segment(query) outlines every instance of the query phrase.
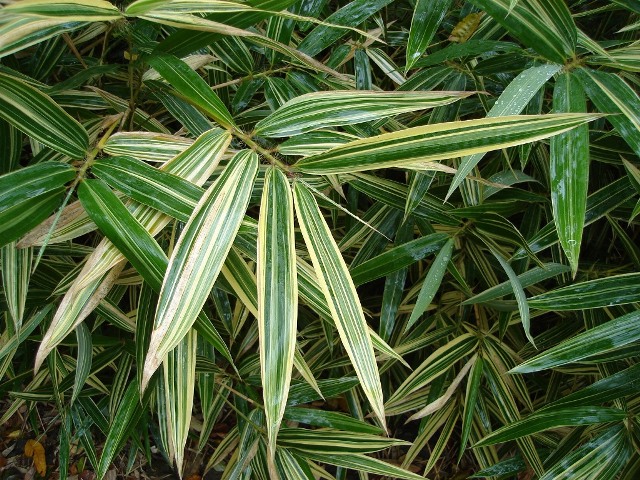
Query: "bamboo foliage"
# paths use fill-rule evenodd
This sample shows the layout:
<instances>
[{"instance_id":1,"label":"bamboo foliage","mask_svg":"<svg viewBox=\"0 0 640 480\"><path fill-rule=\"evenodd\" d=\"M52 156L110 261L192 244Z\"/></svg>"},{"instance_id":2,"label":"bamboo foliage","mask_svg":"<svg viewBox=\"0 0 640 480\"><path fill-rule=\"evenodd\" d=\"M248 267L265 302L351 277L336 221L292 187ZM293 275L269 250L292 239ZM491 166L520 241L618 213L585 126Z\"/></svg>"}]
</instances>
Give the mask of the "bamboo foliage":
<instances>
[{"instance_id":1,"label":"bamboo foliage","mask_svg":"<svg viewBox=\"0 0 640 480\"><path fill-rule=\"evenodd\" d=\"M637 6L633 1L487 0L394 1L230 0L15 0L0 6L0 393L3 399L0 424L22 414L36 430L38 404L55 411L61 421L41 428L59 439L58 459L48 466L64 478L74 462L94 471L100 480L111 470L142 464L158 451L181 476L205 475L198 461L227 479L385 478L593 478L630 480L638 477L638 363L639 321L640 115Z\"/></svg>"}]
</instances>

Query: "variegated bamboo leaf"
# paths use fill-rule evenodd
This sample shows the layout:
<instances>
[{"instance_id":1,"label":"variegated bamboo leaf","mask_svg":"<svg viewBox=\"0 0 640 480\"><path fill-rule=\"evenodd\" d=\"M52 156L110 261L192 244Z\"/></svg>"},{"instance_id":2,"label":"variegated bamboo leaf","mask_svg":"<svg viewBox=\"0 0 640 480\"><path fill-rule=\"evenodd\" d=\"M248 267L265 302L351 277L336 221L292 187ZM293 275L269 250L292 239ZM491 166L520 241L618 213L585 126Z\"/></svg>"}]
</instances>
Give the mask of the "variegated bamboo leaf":
<instances>
[{"instance_id":1,"label":"variegated bamboo leaf","mask_svg":"<svg viewBox=\"0 0 640 480\"><path fill-rule=\"evenodd\" d=\"M256 124L255 133L266 137L283 137L292 136L328 127L355 124L376 120L390 116L448 104L469 96L473 92L385 92L363 91L334 91L330 92L316 92L293 98L269 116Z\"/></svg>"},{"instance_id":2,"label":"variegated bamboo leaf","mask_svg":"<svg viewBox=\"0 0 640 480\"><path fill-rule=\"evenodd\" d=\"M144 389L166 353L172 349L184 336L195 321L221 269L244 215L253 187L253 183L258 167L258 157L253 153L244 151L237 154L226 167L223 173L207 191L196 207L179 240L171 257L160 295L149 351L145 363L142 387Z\"/></svg>"},{"instance_id":3,"label":"variegated bamboo leaf","mask_svg":"<svg viewBox=\"0 0 640 480\"><path fill-rule=\"evenodd\" d=\"M494 150L522 144L553 136L595 119L599 115L587 114L552 114L535 116L512 116L463 121L416 127L359 140L334 148L322 154L306 157L295 163L295 168L303 173L316 174L349 173L392 167L406 168L421 163Z\"/></svg>"},{"instance_id":4,"label":"variegated bamboo leaf","mask_svg":"<svg viewBox=\"0 0 640 480\"><path fill-rule=\"evenodd\" d=\"M343 344L374 412L376 416L383 426L386 424L385 420L382 389L368 328L356 290L346 265L312 194L302 183L298 182L294 185L294 195L297 217L318 279Z\"/></svg>"},{"instance_id":5,"label":"variegated bamboo leaf","mask_svg":"<svg viewBox=\"0 0 640 480\"><path fill-rule=\"evenodd\" d=\"M288 179L278 168L271 168L266 175L260 211L260 218L258 226L258 243L257 272L259 313L258 317L261 371L269 452L272 457L275 453L275 443L286 404L293 366L296 338L298 299L294 226L294 214L293 199Z\"/></svg>"}]
</instances>

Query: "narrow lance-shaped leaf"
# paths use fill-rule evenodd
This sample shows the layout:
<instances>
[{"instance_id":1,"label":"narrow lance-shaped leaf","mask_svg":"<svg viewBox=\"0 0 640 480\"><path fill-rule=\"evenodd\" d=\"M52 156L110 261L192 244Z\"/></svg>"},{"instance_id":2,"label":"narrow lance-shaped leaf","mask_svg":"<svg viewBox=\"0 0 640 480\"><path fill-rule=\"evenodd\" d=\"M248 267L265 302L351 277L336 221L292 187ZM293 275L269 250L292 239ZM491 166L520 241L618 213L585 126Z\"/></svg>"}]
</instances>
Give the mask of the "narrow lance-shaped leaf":
<instances>
[{"instance_id":1,"label":"narrow lance-shaped leaf","mask_svg":"<svg viewBox=\"0 0 640 480\"><path fill-rule=\"evenodd\" d=\"M529 303L532 308L561 311L568 310L579 310L632 303L640 301L640 273L629 273L592 280L562 287L536 296L529 299Z\"/></svg>"},{"instance_id":2,"label":"narrow lance-shaped leaf","mask_svg":"<svg viewBox=\"0 0 640 480\"><path fill-rule=\"evenodd\" d=\"M406 331L415 323L426 310L437 292L441 284L452 254L454 246L454 239L449 239L444 245L436 257L429 270L424 280L413 310L405 328Z\"/></svg>"},{"instance_id":3,"label":"narrow lance-shaped leaf","mask_svg":"<svg viewBox=\"0 0 640 480\"><path fill-rule=\"evenodd\" d=\"M62 300L54 317L39 347L35 364L37 370L50 351L80 323L99 303L98 297L103 298L109 291L111 287L104 282L106 278L116 276L108 281L113 282L117 276L112 269L123 262L125 257L115 245L106 238L101 241L87 260L82 270ZM210 177L225 151L231 139L228 133L219 129L212 129L202 135L188 148L163 165L162 169L186 179L200 186ZM168 216L144 205L134 204L131 213L144 227L151 236L158 234L170 220Z\"/></svg>"},{"instance_id":4,"label":"narrow lance-shaped leaf","mask_svg":"<svg viewBox=\"0 0 640 480\"><path fill-rule=\"evenodd\" d=\"M614 74L584 68L575 70L575 75L581 82L588 96L601 113L618 114L607 116L607 121L611 123L619 134L634 151L636 155L640 155L640 96L622 78Z\"/></svg>"},{"instance_id":5,"label":"narrow lance-shaped leaf","mask_svg":"<svg viewBox=\"0 0 640 480\"><path fill-rule=\"evenodd\" d=\"M28 288L31 275L31 268L33 256L33 250L31 247L23 249L18 249L14 241L1 248L0 271L5 299L6 299L7 311L12 320L13 330L7 327L8 332L12 331L16 334L21 330L27 297Z\"/></svg>"},{"instance_id":6,"label":"narrow lance-shaped leaf","mask_svg":"<svg viewBox=\"0 0 640 480\"><path fill-rule=\"evenodd\" d=\"M204 80L185 63L181 60L171 55L155 55L149 58L149 64L182 95L191 103L202 110L209 115L222 126L225 128L235 127L235 124L231 115L216 93L208 86Z\"/></svg>"},{"instance_id":7,"label":"narrow lance-shaped leaf","mask_svg":"<svg viewBox=\"0 0 640 480\"><path fill-rule=\"evenodd\" d=\"M258 156L252 152L242 151L235 155L222 174L208 190L198 204L178 241L171 257L160 295L149 351L145 363L142 388L144 389L166 353L172 349L184 336L195 321L219 273L241 223L249 201L258 167Z\"/></svg>"},{"instance_id":8,"label":"narrow lance-shaped leaf","mask_svg":"<svg viewBox=\"0 0 640 480\"><path fill-rule=\"evenodd\" d=\"M577 273L582 236L585 220L589 165L589 131L587 125L582 125L550 139L550 175L553 215L560 243L567 257L574 277ZM586 101L584 93L578 79L570 73L564 73L556 80L553 99L554 111L557 113L586 111Z\"/></svg>"},{"instance_id":9,"label":"narrow lance-shaped leaf","mask_svg":"<svg viewBox=\"0 0 640 480\"><path fill-rule=\"evenodd\" d=\"M321 287L344 346L374 412L381 424L385 425L382 388L369 331L356 290L345 262L340 252L311 192L298 181L294 186L294 197L298 221Z\"/></svg>"},{"instance_id":10,"label":"narrow lance-shaped leaf","mask_svg":"<svg viewBox=\"0 0 640 480\"><path fill-rule=\"evenodd\" d=\"M107 1L101 0L66 0L62 1L48 0L24 0L7 5L3 8L4 13L8 14L54 18L59 17L66 22L77 21L90 21L94 22L103 21L112 21L122 17L122 15L117 7Z\"/></svg>"},{"instance_id":11,"label":"narrow lance-shaped leaf","mask_svg":"<svg viewBox=\"0 0 640 480\"><path fill-rule=\"evenodd\" d=\"M514 5L512 0L472 0L472 2L490 15L520 41L555 63L564 64L566 60L573 57L577 40L577 29L566 3L560 0L520 0Z\"/></svg>"},{"instance_id":12,"label":"narrow lance-shaped leaf","mask_svg":"<svg viewBox=\"0 0 640 480\"><path fill-rule=\"evenodd\" d=\"M487 114L487 118L498 117L508 115L516 115L521 113L536 94L552 76L560 70L561 66L549 64L530 68L521 73L506 87ZM447 199L471 172L484 156L484 153L477 153L463 158L460 165L448 190Z\"/></svg>"},{"instance_id":13,"label":"narrow lance-shaped leaf","mask_svg":"<svg viewBox=\"0 0 640 480\"><path fill-rule=\"evenodd\" d=\"M272 458L275 453L275 443L286 404L291 377L295 350L298 301L294 228L294 215L293 198L287 177L278 168L272 168L267 172L262 198L258 228L258 250L257 273L259 313L258 317L261 372L267 429L269 451Z\"/></svg>"},{"instance_id":14,"label":"narrow lance-shaped leaf","mask_svg":"<svg viewBox=\"0 0 640 480\"><path fill-rule=\"evenodd\" d=\"M410 29L406 55L406 65L405 70L409 70L425 51L450 7L452 0L418 0L415 7Z\"/></svg>"},{"instance_id":15,"label":"narrow lance-shaped leaf","mask_svg":"<svg viewBox=\"0 0 640 480\"><path fill-rule=\"evenodd\" d=\"M627 417L627 413L621 410L607 407L573 407L571 408L546 410L532 414L523 419L496 430L479 442L474 446L484 446L508 441L548 429L564 426L575 426L620 421Z\"/></svg>"},{"instance_id":16,"label":"narrow lance-shaped leaf","mask_svg":"<svg viewBox=\"0 0 640 480\"><path fill-rule=\"evenodd\" d=\"M591 329L565 341L513 368L510 373L529 373L547 369L573 362L623 346L640 339L640 309L627 314Z\"/></svg>"},{"instance_id":17,"label":"narrow lance-shaped leaf","mask_svg":"<svg viewBox=\"0 0 640 480\"><path fill-rule=\"evenodd\" d=\"M332 149L322 154L306 157L296 163L295 168L303 173L316 174L349 173L392 167L406 168L418 166L425 162L489 151L522 144L546 138L563 132L599 117L594 114L550 114L552 115L498 117L421 126L376 136L351 142Z\"/></svg>"},{"instance_id":18,"label":"narrow lance-shaped leaf","mask_svg":"<svg viewBox=\"0 0 640 480\"><path fill-rule=\"evenodd\" d=\"M517 275L500 253L492 250L493 255L498 261L507 275L511 284L518 306L519 313L521 318L521 322L527 338L535 348L535 344L532 336L530 332L530 319L529 304L528 306L526 295Z\"/></svg>"},{"instance_id":19,"label":"narrow lance-shaped leaf","mask_svg":"<svg viewBox=\"0 0 640 480\"><path fill-rule=\"evenodd\" d=\"M288 101L276 111L256 124L255 134L271 137L280 137L291 136L327 127L362 123L390 116L448 104L469 96L473 92L386 92L364 91L334 91L330 92L317 92L303 95Z\"/></svg>"},{"instance_id":20,"label":"narrow lance-shaped leaf","mask_svg":"<svg viewBox=\"0 0 640 480\"><path fill-rule=\"evenodd\" d=\"M0 72L0 117L29 136L63 154L76 159L83 158L88 148L88 135L84 127L67 113L48 96L19 79Z\"/></svg>"},{"instance_id":21,"label":"narrow lance-shaped leaf","mask_svg":"<svg viewBox=\"0 0 640 480\"><path fill-rule=\"evenodd\" d=\"M184 451L191 421L195 383L197 333L192 328L173 350L168 352L164 362L164 390L165 396L164 400L166 427L168 439L170 460L175 461L177 470L181 472L183 467Z\"/></svg>"}]
</instances>

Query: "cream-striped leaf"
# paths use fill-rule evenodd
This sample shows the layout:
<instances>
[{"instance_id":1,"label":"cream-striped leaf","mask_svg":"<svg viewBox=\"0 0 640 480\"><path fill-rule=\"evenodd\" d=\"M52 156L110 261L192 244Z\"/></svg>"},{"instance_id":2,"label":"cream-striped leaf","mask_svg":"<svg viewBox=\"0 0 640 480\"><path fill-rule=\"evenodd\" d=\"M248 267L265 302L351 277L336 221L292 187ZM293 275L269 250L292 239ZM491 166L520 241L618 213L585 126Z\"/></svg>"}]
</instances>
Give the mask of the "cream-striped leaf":
<instances>
[{"instance_id":1,"label":"cream-striped leaf","mask_svg":"<svg viewBox=\"0 0 640 480\"><path fill-rule=\"evenodd\" d=\"M558 134L599 117L594 114L552 114L548 115L518 116L498 117L421 126L359 140L334 148L322 154L303 158L295 164L295 168L303 173L318 174L349 173L392 167L407 168L426 162L490 151L523 144L542 139Z\"/></svg>"},{"instance_id":2,"label":"cream-striped leaf","mask_svg":"<svg viewBox=\"0 0 640 480\"><path fill-rule=\"evenodd\" d=\"M445 105L469 96L473 92L386 92L364 91L333 91L309 93L292 99L266 118L256 124L255 133L266 137L283 137L296 135L327 127L361 123L376 120L394 115Z\"/></svg>"},{"instance_id":3,"label":"cream-striped leaf","mask_svg":"<svg viewBox=\"0 0 640 480\"><path fill-rule=\"evenodd\" d=\"M323 293L345 349L354 367L366 396L370 403L374 413L384 427L385 423L382 388L369 331L354 284L349 274L347 266L310 190L298 181L294 186L294 197L298 221Z\"/></svg>"},{"instance_id":4,"label":"cream-striped leaf","mask_svg":"<svg viewBox=\"0 0 640 480\"><path fill-rule=\"evenodd\" d=\"M49 18L60 18L66 22L77 21L89 22L108 21L113 21L123 17L119 9L109 2L104 0L65 0L61 1L49 0L21 0L21 1L9 4L3 8L3 14L44 17Z\"/></svg>"},{"instance_id":5,"label":"cream-striped leaf","mask_svg":"<svg viewBox=\"0 0 640 480\"><path fill-rule=\"evenodd\" d=\"M71 22L63 18L46 18L17 16L14 18L7 18L8 21L0 22L0 58L10 55L63 33L75 30L87 25L87 22Z\"/></svg>"},{"instance_id":6,"label":"cream-striped leaf","mask_svg":"<svg viewBox=\"0 0 640 480\"><path fill-rule=\"evenodd\" d=\"M65 295L41 343L36 356L35 368L38 369L50 351L84 319L100 301L89 302L91 299L104 298L109 291L119 272L112 278L107 275L111 269L123 262L125 257L111 241L103 239L88 258L82 270ZM164 165L163 170L186 179L200 186L210 177L232 139L228 133L219 129L213 129L203 134L186 150ZM131 202L131 213L152 236L156 235L171 221L170 217L148 206Z\"/></svg>"},{"instance_id":7,"label":"cream-striped leaf","mask_svg":"<svg viewBox=\"0 0 640 480\"><path fill-rule=\"evenodd\" d=\"M142 390L146 387L151 377L162 361L165 354L175 347L186 334L195 321L219 273L241 223L249 201L258 167L258 158L256 154L248 151L242 151L234 156L222 174L208 190L198 204L178 241L171 257L160 295L149 349L144 368Z\"/></svg>"},{"instance_id":8,"label":"cream-striped leaf","mask_svg":"<svg viewBox=\"0 0 640 480\"><path fill-rule=\"evenodd\" d=\"M13 329L10 328L10 322L6 323L7 331L16 333L20 331L22 324L27 297L28 288L31 274L31 267L33 255L33 248L17 249L15 242L11 242L0 249L0 271L3 287L3 291L6 301L7 311L12 321Z\"/></svg>"},{"instance_id":9,"label":"cream-striped leaf","mask_svg":"<svg viewBox=\"0 0 640 480\"><path fill-rule=\"evenodd\" d=\"M49 97L32 86L17 78L0 72L0 117L32 138L71 158L83 158L88 148L88 135L84 127L68 114Z\"/></svg>"},{"instance_id":10,"label":"cream-striped leaf","mask_svg":"<svg viewBox=\"0 0 640 480\"><path fill-rule=\"evenodd\" d=\"M164 134L149 132L121 132L110 136L105 145L103 151L108 154L114 156L122 155L127 156L131 156L140 160L152 162L165 162L170 160L184 151L193 144L192 140L187 138Z\"/></svg>"},{"instance_id":11,"label":"cream-striped leaf","mask_svg":"<svg viewBox=\"0 0 640 480\"><path fill-rule=\"evenodd\" d=\"M262 198L258 228L257 273L259 314L258 318L261 372L269 451L274 456L276 439L286 404L293 366L296 338L298 298L294 228L294 210L291 190L287 177L278 168L271 168L266 175Z\"/></svg>"},{"instance_id":12,"label":"cream-striped leaf","mask_svg":"<svg viewBox=\"0 0 640 480\"><path fill-rule=\"evenodd\" d=\"M165 395L164 402L165 414L163 418L166 422L163 427L167 434L170 460L175 463L178 472L182 471L185 447L191 422L195 383L197 332L191 328L186 335L177 345L174 349L167 353L164 362L164 386L162 390Z\"/></svg>"}]
</instances>

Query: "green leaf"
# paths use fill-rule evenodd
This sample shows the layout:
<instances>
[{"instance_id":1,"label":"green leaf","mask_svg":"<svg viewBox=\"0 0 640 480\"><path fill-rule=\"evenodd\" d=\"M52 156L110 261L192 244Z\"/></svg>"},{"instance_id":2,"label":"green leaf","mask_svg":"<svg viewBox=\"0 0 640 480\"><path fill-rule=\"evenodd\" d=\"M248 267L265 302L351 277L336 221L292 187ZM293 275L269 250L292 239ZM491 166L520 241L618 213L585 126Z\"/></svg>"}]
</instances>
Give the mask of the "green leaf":
<instances>
[{"instance_id":1,"label":"green leaf","mask_svg":"<svg viewBox=\"0 0 640 480\"><path fill-rule=\"evenodd\" d=\"M340 430L346 430L352 432L376 435L384 432L378 427L344 414L338 412L328 411L312 408L288 407L284 414L284 418L287 420L305 424L317 427L325 427Z\"/></svg>"},{"instance_id":2,"label":"green leaf","mask_svg":"<svg viewBox=\"0 0 640 480\"><path fill-rule=\"evenodd\" d=\"M523 288L525 288L548 279L570 271L570 267L556 263L548 263L540 267L536 267L522 274L518 275L518 281ZM476 295L462 302L463 305L469 305L479 303L490 303L491 300L513 293L512 283L509 279Z\"/></svg>"},{"instance_id":3,"label":"green leaf","mask_svg":"<svg viewBox=\"0 0 640 480\"><path fill-rule=\"evenodd\" d=\"M183 96L192 104L206 113L223 127L228 129L236 126L230 113L217 95L207 84L204 80L185 63L176 57L169 55L155 55L149 58L149 64Z\"/></svg>"},{"instance_id":4,"label":"green leaf","mask_svg":"<svg viewBox=\"0 0 640 480\"><path fill-rule=\"evenodd\" d=\"M300 181L294 184L294 195L297 218L318 279L344 347L359 378L366 397L369 401L374 413L383 426L385 425L382 388L369 331L355 287L341 254L311 192Z\"/></svg>"},{"instance_id":5,"label":"green leaf","mask_svg":"<svg viewBox=\"0 0 640 480\"><path fill-rule=\"evenodd\" d=\"M511 284L515 298L517 302L523 328L526 336L533 346L535 347L535 343L530 332L530 313L525 292L517 276L509 264L504 260L499 252L492 250L493 255L496 258L507 275Z\"/></svg>"},{"instance_id":6,"label":"green leaf","mask_svg":"<svg viewBox=\"0 0 640 480\"><path fill-rule=\"evenodd\" d=\"M16 203L0 212L0 247L1 247L19 238L47 219L52 212L60 205L64 196L64 188L61 187L50 191L27 199Z\"/></svg>"},{"instance_id":7,"label":"green leaf","mask_svg":"<svg viewBox=\"0 0 640 480\"><path fill-rule=\"evenodd\" d=\"M491 118L509 115L516 115L521 113L536 94L552 76L560 70L560 65L542 65L544 66L532 67L524 71L511 81L501 94L487 114L487 118ZM484 153L478 153L463 158L459 167L450 186L447 194L447 198L453 193L481 160L484 156Z\"/></svg>"},{"instance_id":8,"label":"green leaf","mask_svg":"<svg viewBox=\"0 0 640 480\"><path fill-rule=\"evenodd\" d=\"M255 129L256 134L269 137L281 137L292 136L328 127L368 122L395 115L448 104L469 96L473 92L386 92L364 91L334 91L330 92L314 92L291 99L271 115L257 123Z\"/></svg>"},{"instance_id":9,"label":"green leaf","mask_svg":"<svg viewBox=\"0 0 640 480\"><path fill-rule=\"evenodd\" d=\"M183 469L184 452L191 422L195 384L196 358L196 350L197 334L192 328L181 340L174 349L167 353L164 363L164 390L165 426L167 433L169 448L169 457L171 461L175 461L176 467L180 473Z\"/></svg>"},{"instance_id":10,"label":"green leaf","mask_svg":"<svg viewBox=\"0 0 640 480\"><path fill-rule=\"evenodd\" d=\"M550 166L551 198L553 209L553 215L560 243L567 257L574 277L577 272L585 217L589 171L589 130L587 125L582 125L574 129L551 138L550 143L551 159ZM553 108L556 113L573 112L581 113L586 111L586 100L581 86L576 77L569 73L562 73L555 82Z\"/></svg>"},{"instance_id":11,"label":"green leaf","mask_svg":"<svg viewBox=\"0 0 640 480\"><path fill-rule=\"evenodd\" d=\"M597 355L628 344L640 339L640 311L636 310L593 328L559 344L517 366L509 372L514 373L529 373L556 367Z\"/></svg>"},{"instance_id":12,"label":"green leaf","mask_svg":"<svg viewBox=\"0 0 640 480\"><path fill-rule=\"evenodd\" d=\"M295 448L296 450L310 453L337 454L371 453L394 446L407 445L406 441L358 432L351 432L329 429L321 429L311 430L299 428L282 428L278 437L278 445L287 448Z\"/></svg>"},{"instance_id":13,"label":"green leaf","mask_svg":"<svg viewBox=\"0 0 640 480\"><path fill-rule=\"evenodd\" d=\"M621 78L614 74L584 68L575 70L575 76L581 81L585 91L596 107L603 113L617 114L606 117L620 135L634 151L636 155L640 155L640 98L632 88Z\"/></svg>"},{"instance_id":14,"label":"green leaf","mask_svg":"<svg viewBox=\"0 0 640 480\"><path fill-rule=\"evenodd\" d=\"M631 273L611 276L570 285L538 295L529 299L529 303L532 308L560 311L567 310L579 310L632 303L640 301L640 273Z\"/></svg>"},{"instance_id":15,"label":"green leaf","mask_svg":"<svg viewBox=\"0 0 640 480\"><path fill-rule=\"evenodd\" d=\"M17 78L0 72L0 117L29 136L63 154L76 159L84 158L89 142L86 130L48 96Z\"/></svg>"},{"instance_id":16,"label":"green leaf","mask_svg":"<svg viewBox=\"0 0 640 480\"><path fill-rule=\"evenodd\" d=\"M354 267L350 272L352 278L355 285L360 285L388 275L391 273L410 265L441 249L447 238L447 234L435 233L408 242L397 246Z\"/></svg>"},{"instance_id":17,"label":"green leaf","mask_svg":"<svg viewBox=\"0 0 640 480\"><path fill-rule=\"evenodd\" d=\"M78 21L89 21L93 22L106 21L114 21L123 16L118 9L108 1L100 0L66 0L62 1L48 0L24 0L5 6L2 13L9 15L19 15L52 18L61 17L65 22Z\"/></svg>"},{"instance_id":18,"label":"green leaf","mask_svg":"<svg viewBox=\"0 0 640 480\"><path fill-rule=\"evenodd\" d=\"M640 364L636 364L624 370L601 379L590 385L561 398L549 404L544 405L541 410L550 408L597 405L624 397L639 393L640 391Z\"/></svg>"},{"instance_id":19,"label":"green leaf","mask_svg":"<svg viewBox=\"0 0 640 480\"><path fill-rule=\"evenodd\" d=\"M471 355L478 348L478 339L472 334L466 333L457 337L448 343L439 348L426 359L413 371L393 393L385 405L388 409L402 403L408 395L425 386L438 377L446 373L459 361L465 357Z\"/></svg>"},{"instance_id":20,"label":"green leaf","mask_svg":"<svg viewBox=\"0 0 640 480\"><path fill-rule=\"evenodd\" d=\"M171 160L181 153L186 151L194 142L189 139L172 135L140 131L142 132L122 132L111 135L105 144L103 152L113 156L130 156L140 160L151 162L166 162ZM215 133L215 129L210 131Z\"/></svg>"},{"instance_id":21,"label":"green leaf","mask_svg":"<svg viewBox=\"0 0 640 480\"><path fill-rule=\"evenodd\" d=\"M93 355L91 332L86 324L82 323L76 327L75 331L78 347L76 369L72 394L70 403L73 403L81 392L91 371Z\"/></svg>"},{"instance_id":22,"label":"green leaf","mask_svg":"<svg viewBox=\"0 0 640 480\"><path fill-rule=\"evenodd\" d=\"M627 413L621 410L607 407L573 407L562 409L550 409L534 413L525 418L496 430L476 444L475 447L485 446L508 441L549 429L567 426L576 426L621 421L627 417Z\"/></svg>"},{"instance_id":23,"label":"green leaf","mask_svg":"<svg viewBox=\"0 0 640 480\"><path fill-rule=\"evenodd\" d=\"M261 374L269 450L271 456L275 454L275 443L287 400L293 366L297 327L298 296L294 226L294 214L293 199L288 179L281 170L272 167L266 174L260 211L260 217L258 227L258 259L257 263L258 303L259 313L258 318Z\"/></svg>"},{"instance_id":24,"label":"green leaf","mask_svg":"<svg viewBox=\"0 0 640 480\"><path fill-rule=\"evenodd\" d=\"M360 24L369 17L392 2L392 0L354 0L341 8L325 19L326 24L349 26L355 26ZM319 25L310 33L305 37L298 47L299 50L311 56L315 56L323 50L333 44L342 37L348 33L348 30L336 28L328 25Z\"/></svg>"},{"instance_id":25,"label":"green leaf","mask_svg":"<svg viewBox=\"0 0 640 480\"><path fill-rule=\"evenodd\" d=\"M34 16L17 16L13 17L6 17L0 25L0 58L19 52L31 46L57 36L61 34L81 28L87 25L87 22L70 22L66 19L62 18L45 18ZM8 7L3 4L3 10Z\"/></svg>"},{"instance_id":26,"label":"green leaf","mask_svg":"<svg viewBox=\"0 0 640 480\"><path fill-rule=\"evenodd\" d=\"M424 279L414 307L410 317L406 324L405 331L411 328L426 310L440 287L445 274L454 249L454 239L449 239L442 247L433 262L427 274Z\"/></svg>"},{"instance_id":27,"label":"green leaf","mask_svg":"<svg viewBox=\"0 0 640 480\"><path fill-rule=\"evenodd\" d=\"M146 387L151 377L162 361L164 355L174 347L184 336L195 321L219 273L239 227L249 201L258 167L258 157L254 153L243 151L234 156L218 179L205 193L184 229L170 259L160 295L149 351L145 363L142 388Z\"/></svg>"},{"instance_id":28,"label":"green leaf","mask_svg":"<svg viewBox=\"0 0 640 480\"><path fill-rule=\"evenodd\" d=\"M581 114L551 114L535 116L511 116L452 122L411 128L351 142L332 149L322 154L306 157L298 161L294 166L300 172L312 174L351 173L367 170L395 167L408 168L421 166L426 162L500 149L550 137L597 118L597 115Z\"/></svg>"},{"instance_id":29,"label":"green leaf","mask_svg":"<svg viewBox=\"0 0 640 480\"><path fill-rule=\"evenodd\" d=\"M156 290L161 286L159 280L163 278L167 264L166 255L154 239L111 190L108 186L100 180L84 180L77 191L81 202L92 219L109 240L122 252L150 286Z\"/></svg>"},{"instance_id":30,"label":"green leaf","mask_svg":"<svg viewBox=\"0 0 640 480\"><path fill-rule=\"evenodd\" d=\"M412 19L406 51L406 62L405 71L409 70L413 65L424 53L449 9L452 2L451 0L417 0Z\"/></svg>"},{"instance_id":31,"label":"green leaf","mask_svg":"<svg viewBox=\"0 0 640 480\"><path fill-rule=\"evenodd\" d=\"M523 43L551 61L560 64L564 64L566 60L574 57L577 39L577 29L566 3L560 0L519 0L514 7L511 0L472 0L472 3L488 13L512 35Z\"/></svg>"},{"instance_id":32,"label":"green leaf","mask_svg":"<svg viewBox=\"0 0 640 480\"><path fill-rule=\"evenodd\" d=\"M390 463L360 454L330 454L319 452L298 452L300 456L331 465L359 471L366 472L386 477L410 480L424 480L424 477L410 472Z\"/></svg>"},{"instance_id":33,"label":"green leaf","mask_svg":"<svg viewBox=\"0 0 640 480\"><path fill-rule=\"evenodd\" d=\"M570 480L576 478L590 478L602 480L612 480L618 476L618 472L624 468L632 454L633 449L630 444L628 430L622 425L616 425L573 451L547 470L540 480Z\"/></svg>"},{"instance_id":34,"label":"green leaf","mask_svg":"<svg viewBox=\"0 0 640 480\"><path fill-rule=\"evenodd\" d=\"M0 176L0 191L3 195L0 199L0 212L12 207L18 203L28 199L54 190L58 190L68 182L75 178L75 170L67 164L55 162L45 162L16 170L10 173Z\"/></svg>"},{"instance_id":35,"label":"green leaf","mask_svg":"<svg viewBox=\"0 0 640 480\"><path fill-rule=\"evenodd\" d=\"M17 249L15 242L11 242L0 249L0 271L7 312L11 318L11 322L7 321L6 327L7 333L12 332L15 334L21 330L26 304L27 306L27 297L31 273L33 254L33 248ZM13 328L10 325L12 322Z\"/></svg>"},{"instance_id":36,"label":"green leaf","mask_svg":"<svg viewBox=\"0 0 640 480\"><path fill-rule=\"evenodd\" d=\"M110 157L98 161L92 165L91 169L93 173L112 186L138 202L152 207L182 221L187 221L198 201L204 193L203 189L184 179L162 170L152 167L145 163L130 157Z\"/></svg>"}]
</instances>

